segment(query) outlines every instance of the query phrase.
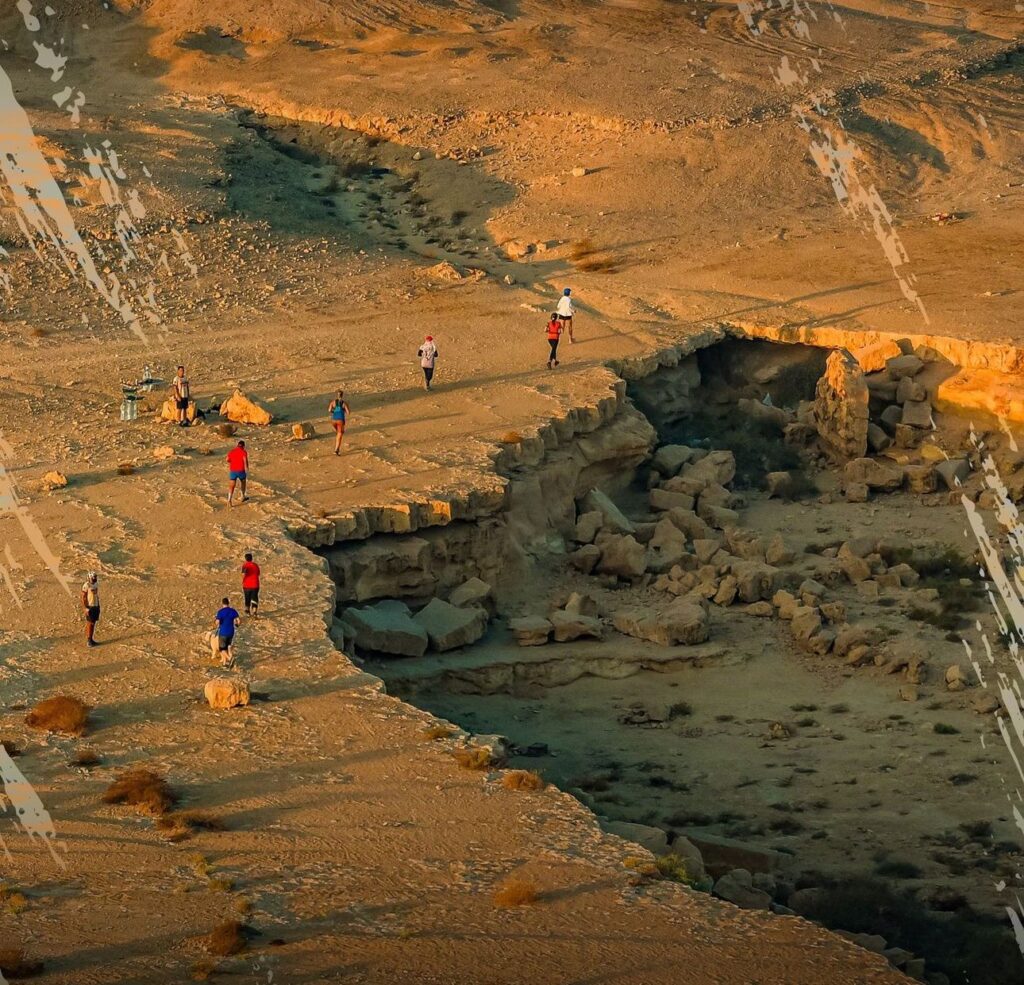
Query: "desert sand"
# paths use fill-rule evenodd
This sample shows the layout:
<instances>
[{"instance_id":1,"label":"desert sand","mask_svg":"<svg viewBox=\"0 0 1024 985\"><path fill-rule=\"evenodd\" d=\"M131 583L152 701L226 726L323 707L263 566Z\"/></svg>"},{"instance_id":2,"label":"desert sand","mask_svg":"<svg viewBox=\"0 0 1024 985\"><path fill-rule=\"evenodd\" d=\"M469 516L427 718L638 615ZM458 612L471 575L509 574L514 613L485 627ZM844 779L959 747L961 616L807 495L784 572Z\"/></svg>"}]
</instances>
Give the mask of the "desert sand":
<instances>
[{"instance_id":1,"label":"desert sand","mask_svg":"<svg viewBox=\"0 0 1024 985\"><path fill-rule=\"evenodd\" d=\"M82 280L28 250L9 202L0 211L10 292L3 297L2 463L68 588L47 569L15 511L0 512L7 583L0 626L1 731L56 825L58 859L15 827L4 832L4 885L27 904L0 908L0 947L23 948L53 982L175 982L224 972L276 982L897 982L889 962L801 918L744 910L672 882L637 876L637 846L604 833L588 808L561 790L507 791L498 771L470 772L455 764L452 739L424 739L435 718L396 698L331 642L335 592L325 561L309 551L352 536L490 515L507 495L509 434L530 438L551 421L582 431L614 403L619 370L721 326L848 345L886 335L942 344L1013 397L1019 332L1020 14L1012 6L916 8L873 1L820 10L811 32L823 75L791 92L773 81L781 57L808 51L781 13L754 36L736 5L527 3L127 2L69 1L42 18L41 38L66 42L68 79L56 83L36 59L22 12L4 12L0 61L48 159L67 163L61 189L84 241L118 265L102 183L84 173L86 150L109 140L148 213L137 225L156 257L154 297L162 315L141 341ZM838 205L791 111L827 89L893 217L929 319L902 293L880 242ZM166 388L144 395L138 421L120 421L120 381L138 379L145 364L165 382L185 362L199 407L211 408L240 387L275 416L269 427L179 429L156 419ZM239 603L241 555L249 549L264 568L262 618L242 624L235 650L255 700L230 712L206 707L202 687L220 673L202 639L224 593ZM101 801L122 770L137 764L165 776L187 809L215 814L225 827L173 842L147 813ZM63 693L92 706L87 735L76 739L28 728L24 708ZM578 300L577 338L554 373L545 368L544 318L565 285ZM240 436L252 451L251 502L228 509L224 455ZM104 599L96 649L85 649L78 594L86 570L99 571ZM239 955L210 958L204 938L228 918L258 931ZM353 409L342 457L333 457L325 406L339 386ZM496 907L492 893L510 876L533 884L540 897L532 906ZM427 333L441 348L436 389L424 392L415 353ZM78 127L52 98L69 80L87 95ZM314 440L291 441L297 422L313 422ZM42 477L56 468L68 485L49 490ZM72 765L83 748L96 751L98 765Z\"/></svg>"}]
</instances>

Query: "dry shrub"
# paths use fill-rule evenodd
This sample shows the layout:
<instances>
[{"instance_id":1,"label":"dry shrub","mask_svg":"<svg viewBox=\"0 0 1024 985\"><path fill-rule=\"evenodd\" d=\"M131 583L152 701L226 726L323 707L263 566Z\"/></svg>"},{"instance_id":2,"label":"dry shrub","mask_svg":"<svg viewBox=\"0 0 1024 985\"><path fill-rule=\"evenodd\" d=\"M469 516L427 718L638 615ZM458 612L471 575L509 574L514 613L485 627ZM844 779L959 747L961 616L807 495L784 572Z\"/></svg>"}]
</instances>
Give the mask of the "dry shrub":
<instances>
[{"instance_id":1,"label":"dry shrub","mask_svg":"<svg viewBox=\"0 0 1024 985\"><path fill-rule=\"evenodd\" d=\"M212 890L220 892L231 892L235 886L234 880L226 877L217 877L209 880L208 887Z\"/></svg>"},{"instance_id":2,"label":"dry shrub","mask_svg":"<svg viewBox=\"0 0 1024 985\"><path fill-rule=\"evenodd\" d=\"M128 476L134 474L135 470L135 466L134 463L128 462L122 462L117 465L117 474L123 476Z\"/></svg>"},{"instance_id":3,"label":"dry shrub","mask_svg":"<svg viewBox=\"0 0 1024 985\"><path fill-rule=\"evenodd\" d=\"M207 958L196 962L192 969L192 979L198 981L205 981L218 971L218 962Z\"/></svg>"},{"instance_id":4,"label":"dry shrub","mask_svg":"<svg viewBox=\"0 0 1024 985\"><path fill-rule=\"evenodd\" d=\"M14 887L6 884L0 883L0 902L13 914L18 914L28 908L28 900L25 895Z\"/></svg>"},{"instance_id":5,"label":"dry shrub","mask_svg":"<svg viewBox=\"0 0 1024 985\"><path fill-rule=\"evenodd\" d=\"M500 441L504 444L521 444L523 440L522 434L514 431L510 431L503 435Z\"/></svg>"},{"instance_id":6,"label":"dry shrub","mask_svg":"<svg viewBox=\"0 0 1024 985\"><path fill-rule=\"evenodd\" d=\"M61 695L43 700L28 712L25 721L29 726L50 732L56 732L76 736L82 736L87 730L89 707L77 698Z\"/></svg>"},{"instance_id":7,"label":"dry shrub","mask_svg":"<svg viewBox=\"0 0 1024 985\"><path fill-rule=\"evenodd\" d=\"M585 238L577 241L571 244L569 250L569 257L574 261L579 261L589 256L597 250L590 239Z\"/></svg>"},{"instance_id":8,"label":"dry shrub","mask_svg":"<svg viewBox=\"0 0 1024 985\"><path fill-rule=\"evenodd\" d=\"M250 913L254 907L250 900L243 898L237 898L234 904L234 909L239 913L244 915Z\"/></svg>"},{"instance_id":9,"label":"dry shrub","mask_svg":"<svg viewBox=\"0 0 1024 985\"><path fill-rule=\"evenodd\" d=\"M227 956L241 952L246 947L247 939L247 927L239 921L233 920L227 920L215 927L207 939L206 943L207 951L211 954L219 956Z\"/></svg>"},{"instance_id":10,"label":"dry shrub","mask_svg":"<svg viewBox=\"0 0 1024 985\"><path fill-rule=\"evenodd\" d=\"M29 330L29 335L34 338L45 338L50 334L49 330L43 327L36 326Z\"/></svg>"},{"instance_id":11,"label":"dry shrub","mask_svg":"<svg viewBox=\"0 0 1024 985\"><path fill-rule=\"evenodd\" d=\"M157 827L169 831L169 840L176 842L185 840L197 831L203 830L210 831L226 831L226 825L220 817L201 811L190 810L163 815L157 822Z\"/></svg>"},{"instance_id":12,"label":"dry shrub","mask_svg":"<svg viewBox=\"0 0 1024 985\"><path fill-rule=\"evenodd\" d=\"M480 747L465 747L455 750L453 754L458 765L466 769L480 771L488 769L493 763L491 754L488 749Z\"/></svg>"},{"instance_id":13,"label":"dry shrub","mask_svg":"<svg viewBox=\"0 0 1024 985\"><path fill-rule=\"evenodd\" d=\"M19 756L21 751L17 745L13 741L7 740L0 740L0 745L8 755L12 758Z\"/></svg>"},{"instance_id":14,"label":"dry shrub","mask_svg":"<svg viewBox=\"0 0 1024 985\"><path fill-rule=\"evenodd\" d=\"M34 961L27 958L23 948L4 947L0 949L0 972L10 980L29 978L42 974L44 964L40 961Z\"/></svg>"},{"instance_id":15,"label":"dry shrub","mask_svg":"<svg viewBox=\"0 0 1024 985\"><path fill-rule=\"evenodd\" d=\"M535 884L525 880L514 878L508 878L495 891L493 897L494 905L500 907L511 907L535 904L538 898L538 892Z\"/></svg>"},{"instance_id":16,"label":"dry shrub","mask_svg":"<svg viewBox=\"0 0 1024 985\"><path fill-rule=\"evenodd\" d=\"M162 777L149 770L141 768L132 768L121 774L108 788L102 798L105 803L116 804L128 804L154 815L162 815L178 800L178 796Z\"/></svg>"},{"instance_id":17,"label":"dry shrub","mask_svg":"<svg viewBox=\"0 0 1024 985\"><path fill-rule=\"evenodd\" d=\"M506 771L502 779L502 786L506 789L516 791L533 791L545 789L546 784L537 771L519 770Z\"/></svg>"},{"instance_id":18,"label":"dry shrub","mask_svg":"<svg viewBox=\"0 0 1024 985\"><path fill-rule=\"evenodd\" d=\"M236 425L229 423L219 423L216 429L218 434L223 437L230 437L234 435L236 431Z\"/></svg>"},{"instance_id":19,"label":"dry shrub","mask_svg":"<svg viewBox=\"0 0 1024 985\"><path fill-rule=\"evenodd\" d=\"M425 741L432 741L440 739L446 739L455 734L454 730L448 726L438 724L430 727L421 732L421 738Z\"/></svg>"},{"instance_id":20,"label":"dry shrub","mask_svg":"<svg viewBox=\"0 0 1024 985\"><path fill-rule=\"evenodd\" d=\"M76 753L69 762L69 765L88 768L98 765L102 762L101 756L91 749L82 749Z\"/></svg>"}]
</instances>

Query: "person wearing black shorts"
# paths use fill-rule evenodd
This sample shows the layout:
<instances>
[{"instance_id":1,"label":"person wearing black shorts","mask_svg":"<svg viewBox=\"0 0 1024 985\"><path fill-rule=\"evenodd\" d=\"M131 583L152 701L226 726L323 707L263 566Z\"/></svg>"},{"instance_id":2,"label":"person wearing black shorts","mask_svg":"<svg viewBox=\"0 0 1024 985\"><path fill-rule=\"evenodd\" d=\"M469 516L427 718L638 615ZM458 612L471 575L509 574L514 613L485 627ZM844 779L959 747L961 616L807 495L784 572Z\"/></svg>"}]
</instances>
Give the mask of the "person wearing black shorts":
<instances>
[{"instance_id":1,"label":"person wearing black shorts","mask_svg":"<svg viewBox=\"0 0 1024 985\"><path fill-rule=\"evenodd\" d=\"M245 609L246 614L254 617L258 616L260 584L260 566L254 562L252 553L246 553L244 562L241 569L242 573L242 585Z\"/></svg>"},{"instance_id":2,"label":"person wearing black shorts","mask_svg":"<svg viewBox=\"0 0 1024 985\"><path fill-rule=\"evenodd\" d=\"M88 573L87 579L83 585L81 597L86 623L86 640L87 646L92 647L98 645L94 639L95 627L100 617L100 598L98 586L98 575L93 571Z\"/></svg>"},{"instance_id":3,"label":"person wearing black shorts","mask_svg":"<svg viewBox=\"0 0 1024 985\"><path fill-rule=\"evenodd\" d=\"M179 426L184 427L188 426L187 412L190 400L190 384L185 375L185 366L178 365L173 385L175 405Z\"/></svg>"}]
</instances>

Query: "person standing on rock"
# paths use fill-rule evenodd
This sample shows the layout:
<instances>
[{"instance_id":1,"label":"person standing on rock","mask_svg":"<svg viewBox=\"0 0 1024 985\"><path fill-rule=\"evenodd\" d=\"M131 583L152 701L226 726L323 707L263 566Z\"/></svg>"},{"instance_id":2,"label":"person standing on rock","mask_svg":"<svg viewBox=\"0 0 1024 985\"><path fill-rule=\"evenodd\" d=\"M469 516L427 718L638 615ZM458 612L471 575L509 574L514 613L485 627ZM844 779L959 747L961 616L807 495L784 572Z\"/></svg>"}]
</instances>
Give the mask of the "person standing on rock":
<instances>
[{"instance_id":1,"label":"person standing on rock","mask_svg":"<svg viewBox=\"0 0 1024 985\"><path fill-rule=\"evenodd\" d=\"M430 391L436 361L439 356L438 350L432 336L427 335L423 344L417 352L424 375L425 389Z\"/></svg>"},{"instance_id":2,"label":"person standing on rock","mask_svg":"<svg viewBox=\"0 0 1024 985\"><path fill-rule=\"evenodd\" d=\"M217 628L218 648L221 655L221 662L223 667L230 667L234 664L233 640L240 617L239 613L231 606L228 597L223 597L222 606L216 614L214 621Z\"/></svg>"},{"instance_id":3,"label":"person standing on rock","mask_svg":"<svg viewBox=\"0 0 1024 985\"><path fill-rule=\"evenodd\" d=\"M246 492L246 488L249 465L248 453L246 449L244 440L239 440L236 447L232 449L226 456L229 467L229 490L227 500L229 506L233 506L233 499L236 481L240 483L241 499L243 503L249 501Z\"/></svg>"},{"instance_id":4,"label":"person standing on rock","mask_svg":"<svg viewBox=\"0 0 1024 985\"><path fill-rule=\"evenodd\" d=\"M571 296L571 288L565 288L562 296L558 302L556 311L558 319L563 323L563 327L568 330L569 342L572 345L574 341L573 328L573 319L575 311L574 305Z\"/></svg>"},{"instance_id":5,"label":"person standing on rock","mask_svg":"<svg viewBox=\"0 0 1024 985\"><path fill-rule=\"evenodd\" d=\"M340 455L341 446L345 430L349 409L342 390L338 390L337 395L329 406L328 411L336 435L334 453Z\"/></svg>"},{"instance_id":6,"label":"person standing on rock","mask_svg":"<svg viewBox=\"0 0 1024 985\"><path fill-rule=\"evenodd\" d=\"M548 344L550 348L549 359L547 365L550 370L558 365L557 352L560 337L562 333L562 323L559 319L557 313L552 313L546 327Z\"/></svg>"},{"instance_id":7,"label":"person standing on rock","mask_svg":"<svg viewBox=\"0 0 1024 985\"><path fill-rule=\"evenodd\" d=\"M178 365L173 384L174 397L178 423L180 427L188 427L187 411L190 400L190 383L185 374L185 366Z\"/></svg>"},{"instance_id":8,"label":"person standing on rock","mask_svg":"<svg viewBox=\"0 0 1024 985\"><path fill-rule=\"evenodd\" d=\"M86 638L87 646L94 647L98 645L94 639L95 626L100 617L100 597L98 585L98 577L96 571L90 571L82 588L81 599L86 621Z\"/></svg>"},{"instance_id":9,"label":"person standing on rock","mask_svg":"<svg viewBox=\"0 0 1024 985\"><path fill-rule=\"evenodd\" d=\"M241 568L242 576L242 587L246 614L256 618L258 614L261 570L259 565L253 561L253 553L245 553L244 562Z\"/></svg>"}]
</instances>

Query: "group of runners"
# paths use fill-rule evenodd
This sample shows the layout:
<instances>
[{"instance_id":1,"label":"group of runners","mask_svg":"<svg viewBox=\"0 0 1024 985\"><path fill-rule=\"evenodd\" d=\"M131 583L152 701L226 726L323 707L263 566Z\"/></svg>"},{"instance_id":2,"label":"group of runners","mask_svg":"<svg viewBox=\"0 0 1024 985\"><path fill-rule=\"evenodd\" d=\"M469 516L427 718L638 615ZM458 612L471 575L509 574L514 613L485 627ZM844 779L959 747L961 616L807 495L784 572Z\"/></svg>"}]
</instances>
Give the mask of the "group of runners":
<instances>
[{"instance_id":1,"label":"group of runners","mask_svg":"<svg viewBox=\"0 0 1024 985\"><path fill-rule=\"evenodd\" d=\"M546 332L550 350L547 366L550 370L559 365L557 350L562 334L567 331L570 344L574 343L573 328L574 307L570 288L565 288L546 326ZM240 440L226 455L228 470L228 506L234 506L236 486L239 490L241 503L248 502L247 487L250 466L249 455L244 440ZM219 651L226 666L233 664L233 640L240 618L238 611L231 606L229 597L224 597L215 618ZM82 587L81 599L86 625L86 644L91 647L98 645L94 638L95 628L100 618L100 594L98 573L91 571ZM242 568L242 587L246 614L254 617L258 615L261 568L254 561L251 553L246 553ZM188 412L191 399L191 386L183 365L177 365L172 387L176 423L181 427L189 426ZM343 390L339 389L328 406L327 413L335 434L334 454L339 456L350 412ZM427 335L417 351L426 390L431 390L439 349L432 335Z\"/></svg>"}]
</instances>

